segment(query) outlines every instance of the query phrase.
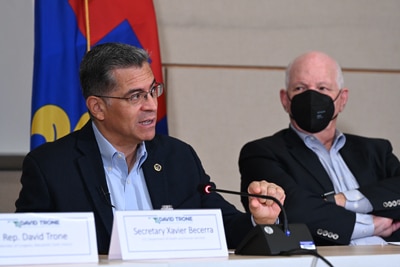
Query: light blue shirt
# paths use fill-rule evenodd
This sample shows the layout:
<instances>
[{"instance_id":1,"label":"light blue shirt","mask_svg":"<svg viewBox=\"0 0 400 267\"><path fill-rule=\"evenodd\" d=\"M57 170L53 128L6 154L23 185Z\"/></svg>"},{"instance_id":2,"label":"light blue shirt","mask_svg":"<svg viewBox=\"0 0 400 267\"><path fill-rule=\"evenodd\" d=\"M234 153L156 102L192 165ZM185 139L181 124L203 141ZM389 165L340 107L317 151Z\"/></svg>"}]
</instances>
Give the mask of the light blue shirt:
<instances>
[{"instance_id":1,"label":"light blue shirt","mask_svg":"<svg viewBox=\"0 0 400 267\"><path fill-rule=\"evenodd\" d=\"M151 210L152 206L142 168L143 163L147 157L147 153L144 142L138 145L136 156L136 161L131 171L129 172L125 156L122 152L117 151L100 132L93 122L92 124L95 136L100 151L106 177L107 185L110 193L111 203L113 206L113 211L118 210Z\"/></svg>"},{"instance_id":2,"label":"light blue shirt","mask_svg":"<svg viewBox=\"0 0 400 267\"><path fill-rule=\"evenodd\" d=\"M371 214L366 214L374 210L369 200L358 190L359 184L338 151L345 145L346 138L340 131L336 130L333 144L329 152L326 148L319 140L312 135L303 133L297 130L291 125L290 127L294 130L303 141L307 147L313 151L318 157L321 163L331 179L336 194L342 192L346 198L345 208L356 213L356 221L351 239L351 244L355 245L364 244L382 244L387 243L381 238L376 236L372 236L374 231L373 218Z\"/></svg>"}]
</instances>

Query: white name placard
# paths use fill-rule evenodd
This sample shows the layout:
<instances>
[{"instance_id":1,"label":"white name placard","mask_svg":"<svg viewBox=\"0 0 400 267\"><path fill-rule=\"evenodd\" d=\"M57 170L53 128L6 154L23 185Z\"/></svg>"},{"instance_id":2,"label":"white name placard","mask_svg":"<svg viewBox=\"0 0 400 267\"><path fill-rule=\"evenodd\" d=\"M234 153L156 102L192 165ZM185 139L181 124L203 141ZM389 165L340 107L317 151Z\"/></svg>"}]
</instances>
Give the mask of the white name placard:
<instances>
[{"instance_id":1,"label":"white name placard","mask_svg":"<svg viewBox=\"0 0 400 267\"><path fill-rule=\"evenodd\" d=\"M83 213L6 213L0 214L0 265L39 264L62 263L98 263L98 258L96 236L93 212L85 212Z\"/></svg>"},{"instance_id":2,"label":"white name placard","mask_svg":"<svg viewBox=\"0 0 400 267\"><path fill-rule=\"evenodd\" d=\"M203 209L198 210L161 210L139 211L116 211L114 215L114 220L109 255L109 259L121 259L125 260L142 259L192 258L211 257L228 257L228 253L222 219L221 211L216 209L209 210Z\"/></svg>"}]
</instances>

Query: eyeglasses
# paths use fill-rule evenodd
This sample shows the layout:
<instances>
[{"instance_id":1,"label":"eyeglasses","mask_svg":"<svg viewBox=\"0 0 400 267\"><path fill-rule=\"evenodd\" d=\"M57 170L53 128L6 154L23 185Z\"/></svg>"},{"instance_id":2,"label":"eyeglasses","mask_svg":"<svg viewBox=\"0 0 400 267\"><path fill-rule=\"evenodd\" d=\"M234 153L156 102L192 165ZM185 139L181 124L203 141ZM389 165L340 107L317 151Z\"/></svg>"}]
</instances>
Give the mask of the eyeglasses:
<instances>
[{"instance_id":1,"label":"eyeglasses","mask_svg":"<svg viewBox=\"0 0 400 267\"><path fill-rule=\"evenodd\" d=\"M155 99L162 95L164 87L165 86L161 83L157 83L157 81L148 92L142 90L138 90L128 97L109 96L99 95L95 95L93 96L104 98L121 99L126 100L132 104L135 105L143 103L144 100L147 99L148 93L154 99Z\"/></svg>"}]
</instances>

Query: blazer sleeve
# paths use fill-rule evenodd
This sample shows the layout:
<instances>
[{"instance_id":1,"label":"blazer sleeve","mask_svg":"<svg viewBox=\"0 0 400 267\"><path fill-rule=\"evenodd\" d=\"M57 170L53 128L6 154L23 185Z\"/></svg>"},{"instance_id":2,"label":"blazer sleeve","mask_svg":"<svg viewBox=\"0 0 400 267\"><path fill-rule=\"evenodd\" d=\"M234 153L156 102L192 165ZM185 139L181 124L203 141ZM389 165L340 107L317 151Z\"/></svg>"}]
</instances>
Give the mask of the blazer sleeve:
<instances>
[{"instance_id":1,"label":"blazer sleeve","mask_svg":"<svg viewBox=\"0 0 400 267\"><path fill-rule=\"evenodd\" d=\"M77 131L53 142L49 142L28 153L24 160L22 169L21 182L22 186L19 197L16 201L16 212L94 212L97 240L97 246L99 253L104 254L108 252L111 232L113 215L112 210L108 202L104 198L99 189L102 185L106 189L106 182L100 156L91 128L85 125L84 130ZM77 146L77 139L78 135L81 139L87 138L89 142L85 140L80 148L86 148L81 150ZM89 131L88 134L81 131Z\"/></svg>"},{"instance_id":2,"label":"blazer sleeve","mask_svg":"<svg viewBox=\"0 0 400 267\"><path fill-rule=\"evenodd\" d=\"M203 194L201 198L202 208L216 208L221 209L223 219L225 234L227 242L228 248L236 248L239 243L243 240L246 235L253 227L250 214L243 213L237 210L236 207L227 201L219 194L215 192L208 194ZM194 150L190 146L191 153L196 163L196 169L198 169L201 178L202 184L207 184L211 182L209 177L203 168L199 158Z\"/></svg>"},{"instance_id":3,"label":"blazer sleeve","mask_svg":"<svg viewBox=\"0 0 400 267\"><path fill-rule=\"evenodd\" d=\"M353 145L342 153L345 160L348 164L360 185L359 190L371 203L373 207L372 214L379 216L391 218L396 220L400 220L400 163L398 159L393 153L392 145L388 140L365 138L350 136L348 141ZM362 147L363 151L358 158L358 162L354 162L354 158L349 151L357 147Z\"/></svg>"},{"instance_id":4,"label":"blazer sleeve","mask_svg":"<svg viewBox=\"0 0 400 267\"><path fill-rule=\"evenodd\" d=\"M19 197L16 202L16 212L51 212L56 211L52 201L51 200L50 193L47 186L39 167L33 157L29 153L24 159L21 180L22 187L20 192Z\"/></svg>"},{"instance_id":5,"label":"blazer sleeve","mask_svg":"<svg viewBox=\"0 0 400 267\"><path fill-rule=\"evenodd\" d=\"M209 184L211 181L209 176L205 171L199 158L196 152L190 145L172 137L158 135L151 141L146 142L146 148L148 153L148 157L143 165L146 181L153 207L158 210L163 204L170 204L176 209L219 209L221 210L227 244L229 248L235 248L245 236L253 227L251 220L250 214L240 212L236 207L224 199L223 196L215 192L208 194L204 194L199 189L199 185ZM162 166L162 171L155 171L154 167L157 163Z\"/></svg>"}]
</instances>

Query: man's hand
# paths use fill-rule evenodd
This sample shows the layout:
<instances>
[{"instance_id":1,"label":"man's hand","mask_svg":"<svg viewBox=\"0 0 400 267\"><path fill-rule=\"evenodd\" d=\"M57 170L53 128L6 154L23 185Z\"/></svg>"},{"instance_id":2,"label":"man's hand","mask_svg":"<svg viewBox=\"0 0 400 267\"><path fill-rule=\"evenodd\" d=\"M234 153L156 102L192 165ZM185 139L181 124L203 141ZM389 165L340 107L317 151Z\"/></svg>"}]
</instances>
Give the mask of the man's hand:
<instances>
[{"instance_id":1,"label":"man's hand","mask_svg":"<svg viewBox=\"0 0 400 267\"><path fill-rule=\"evenodd\" d=\"M272 200L261 198L249 197L249 209L253 216L254 220L257 224L274 224L281 210L278 204ZM256 194L270 196L275 198L280 201L283 206L285 198L285 194L283 189L279 186L273 183L269 183L263 180L264 181L254 181L249 185L248 189L248 193L252 194Z\"/></svg>"},{"instance_id":2,"label":"man's hand","mask_svg":"<svg viewBox=\"0 0 400 267\"><path fill-rule=\"evenodd\" d=\"M373 216L374 230L374 235L376 236L387 237L391 235L400 228L400 221L393 221L392 219L383 217L375 216Z\"/></svg>"}]
</instances>

